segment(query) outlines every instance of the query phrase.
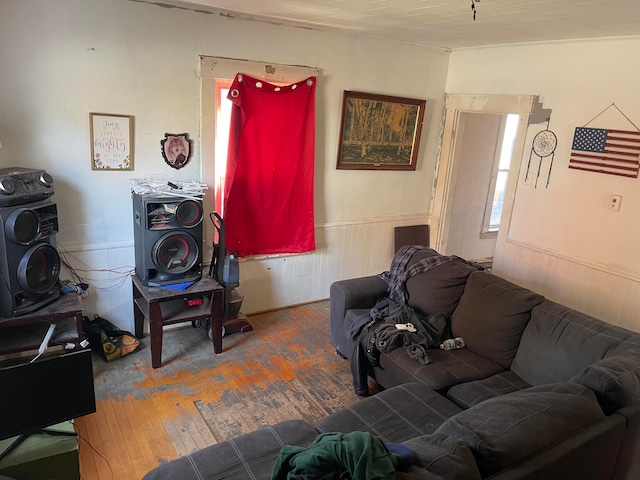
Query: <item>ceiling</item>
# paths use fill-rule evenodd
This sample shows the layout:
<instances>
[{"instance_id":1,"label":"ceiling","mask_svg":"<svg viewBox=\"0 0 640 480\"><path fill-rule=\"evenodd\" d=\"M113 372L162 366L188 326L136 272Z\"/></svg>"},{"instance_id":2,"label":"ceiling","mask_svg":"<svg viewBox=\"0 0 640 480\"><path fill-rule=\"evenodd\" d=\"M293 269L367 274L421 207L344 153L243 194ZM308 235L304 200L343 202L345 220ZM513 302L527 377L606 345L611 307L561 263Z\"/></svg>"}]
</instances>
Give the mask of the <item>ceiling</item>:
<instances>
[{"instance_id":1,"label":"ceiling","mask_svg":"<svg viewBox=\"0 0 640 480\"><path fill-rule=\"evenodd\" d=\"M337 30L424 45L451 49L492 45L640 35L640 0L135 0L222 14L231 17L263 20L325 30ZM475 21L471 6L475 2Z\"/></svg>"}]
</instances>

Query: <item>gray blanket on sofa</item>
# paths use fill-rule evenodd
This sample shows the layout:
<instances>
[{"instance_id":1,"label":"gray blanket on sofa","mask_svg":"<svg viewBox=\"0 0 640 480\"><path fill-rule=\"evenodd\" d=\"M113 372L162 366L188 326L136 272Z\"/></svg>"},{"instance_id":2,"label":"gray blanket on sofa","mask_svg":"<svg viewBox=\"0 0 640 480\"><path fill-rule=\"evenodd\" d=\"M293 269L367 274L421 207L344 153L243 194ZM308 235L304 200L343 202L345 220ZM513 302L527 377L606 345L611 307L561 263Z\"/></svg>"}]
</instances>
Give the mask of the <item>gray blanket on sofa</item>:
<instances>
[{"instance_id":1,"label":"gray blanket on sofa","mask_svg":"<svg viewBox=\"0 0 640 480\"><path fill-rule=\"evenodd\" d=\"M469 261L455 255L447 256L442 255L429 247L420 245L411 245L400 248L393 259L389 271L384 272L379 275L382 279L386 281L388 286L388 297L393 300L403 304L407 302L408 296L406 285L407 280L418 274L423 273L435 267L451 261L458 261L463 262L479 270L484 270L484 267L474 262ZM416 252L422 250L426 250L429 256L420 260L407 268L408 264Z\"/></svg>"}]
</instances>

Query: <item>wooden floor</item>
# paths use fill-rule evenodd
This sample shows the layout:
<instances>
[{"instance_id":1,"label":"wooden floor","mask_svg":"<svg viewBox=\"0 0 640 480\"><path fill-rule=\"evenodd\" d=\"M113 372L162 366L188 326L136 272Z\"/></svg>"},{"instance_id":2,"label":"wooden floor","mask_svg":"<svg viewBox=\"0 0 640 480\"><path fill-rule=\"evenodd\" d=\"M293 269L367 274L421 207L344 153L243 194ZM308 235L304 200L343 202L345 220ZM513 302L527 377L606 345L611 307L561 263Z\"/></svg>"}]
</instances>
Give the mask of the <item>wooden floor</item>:
<instances>
[{"instance_id":1,"label":"wooden floor","mask_svg":"<svg viewBox=\"0 0 640 480\"><path fill-rule=\"evenodd\" d=\"M216 356L205 330L189 326L164 333L162 368L152 369L148 337L143 339L139 348L129 355L108 364L94 354L94 371L97 413L76 419L75 427L80 437L80 467L83 480L139 480L144 474L158 465L220 441L287 419L302 418L312 423L318 419L358 400L353 390L349 362L336 355L330 343L328 300L307 305L251 316L254 331L229 335L223 338L223 353Z\"/></svg>"}]
</instances>

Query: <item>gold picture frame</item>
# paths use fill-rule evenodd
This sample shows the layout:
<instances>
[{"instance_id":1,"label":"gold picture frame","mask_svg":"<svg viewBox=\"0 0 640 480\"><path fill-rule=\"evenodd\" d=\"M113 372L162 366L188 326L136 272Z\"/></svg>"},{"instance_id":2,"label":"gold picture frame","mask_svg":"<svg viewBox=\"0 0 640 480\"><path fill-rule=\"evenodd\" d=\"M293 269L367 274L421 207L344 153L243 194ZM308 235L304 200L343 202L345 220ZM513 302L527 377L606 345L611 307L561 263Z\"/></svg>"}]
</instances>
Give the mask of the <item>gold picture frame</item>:
<instances>
[{"instance_id":1,"label":"gold picture frame","mask_svg":"<svg viewBox=\"0 0 640 480\"><path fill-rule=\"evenodd\" d=\"M133 171L133 116L127 115L96 113L90 113L91 170L112 171Z\"/></svg>"},{"instance_id":2,"label":"gold picture frame","mask_svg":"<svg viewBox=\"0 0 640 480\"><path fill-rule=\"evenodd\" d=\"M351 91L344 91L337 163L337 169L350 170L415 170L416 166L426 104L426 100L408 98Z\"/></svg>"}]
</instances>

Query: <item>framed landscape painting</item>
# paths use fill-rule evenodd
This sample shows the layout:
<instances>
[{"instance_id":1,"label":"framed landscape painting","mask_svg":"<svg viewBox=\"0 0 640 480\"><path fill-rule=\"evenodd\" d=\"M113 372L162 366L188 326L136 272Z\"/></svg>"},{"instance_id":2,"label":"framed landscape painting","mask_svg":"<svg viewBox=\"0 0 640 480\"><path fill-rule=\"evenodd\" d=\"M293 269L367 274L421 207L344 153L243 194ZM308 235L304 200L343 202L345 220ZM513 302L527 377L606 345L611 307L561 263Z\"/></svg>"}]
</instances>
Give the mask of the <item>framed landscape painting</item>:
<instances>
[{"instance_id":1,"label":"framed landscape painting","mask_svg":"<svg viewBox=\"0 0 640 480\"><path fill-rule=\"evenodd\" d=\"M344 91L337 163L337 169L360 170L415 170L426 104L426 100L415 99L349 91Z\"/></svg>"}]
</instances>

